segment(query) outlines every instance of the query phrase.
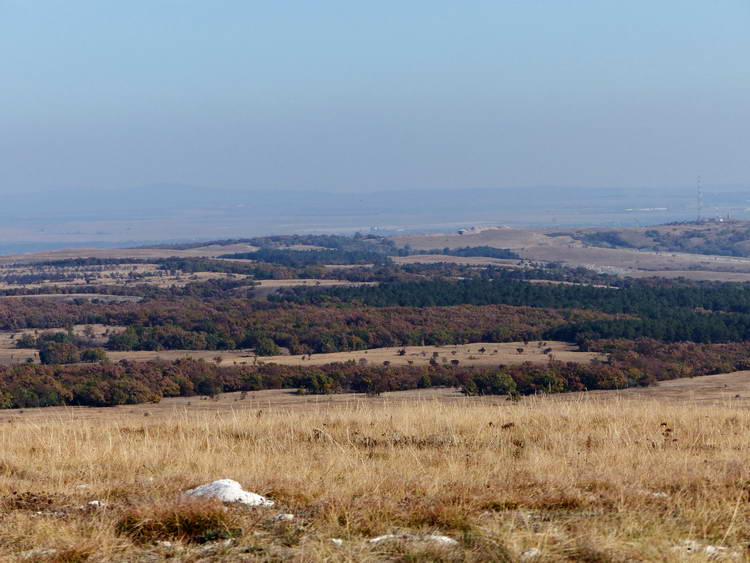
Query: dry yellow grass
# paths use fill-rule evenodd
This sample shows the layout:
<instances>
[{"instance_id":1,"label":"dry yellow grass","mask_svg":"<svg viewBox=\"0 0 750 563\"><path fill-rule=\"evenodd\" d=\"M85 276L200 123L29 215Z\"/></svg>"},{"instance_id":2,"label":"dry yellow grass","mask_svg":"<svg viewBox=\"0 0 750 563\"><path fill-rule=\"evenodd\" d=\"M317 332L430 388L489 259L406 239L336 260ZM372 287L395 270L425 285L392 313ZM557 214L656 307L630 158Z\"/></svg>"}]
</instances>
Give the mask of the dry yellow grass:
<instances>
[{"instance_id":1,"label":"dry yellow grass","mask_svg":"<svg viewBox=\"0 0 750 563\"><path fill-rule=\"evenodd\" d=\"M86 409L40 411L18 415L0 434L0 554L10 561L33 549L54 549L57 560L128 561L172 559L179 560L406 561L514 561L533 547L540 551L539 561L701 561L710 558L707 552L672 551L685 540L730 548L719 555L744 561L750 526L748 443L750 412L733 401L711 406L688 403L587 399L578 400L542 398L515 403L469 399L448 403L429 400L394 403L362 401L319 407L311 401L306 409L254 408L199 411L176 409L162 417L143 417L143 410L97 410L98 417L88 419ZM117 532L118 523L135 507L146 512L174 503L181 491L218 478L232 478L278 502L275 508L229 509L242 534L234 543L203 546L137 544ZM409 541L367 543L368 538L387 533L444 534L459 541L455 547ZM296 514L292 522L274 521L279 511ZM93 499L107 503L105 508L80 508ZM331 538L343 538L343 546L333 545Z\"/></svg>"},{"instance_id":2,"label":"dry yellow grass","mask_svg":"<svg viewBox=\"0 0 750 563\"><path fill-rule=\"evenodd\" d=\"M424 254L392 258L394 262L401 265L406 264L420 264L443 263L449 263L466 265L485 266L489 265L510 268L520 268L518 259L501 259L485 257L465 257L435 254Z\"/></svg>"},{"instance_id":3,"label":"dry yellow grass","mask_svg":"<svg viewBox=\"0 0 750 563\"><path fill-rule=\"evenodd\" d=\"M184 250L160 249L140 249L136 248L114 249L95 249L77 248L22 254L0 256L0 265L31 264L39 262L54 261L81 258L136 258L143 259L158 258L181 257L189 258L194 257L216 257L226 253L249 252L256 251L257 247L242 243L224 245L210 245L202 247Z\"/></svg>"},{"instance_id":4,"label":"dry yellow grass","mask_svg":"<svg viewBox=\"0 0 750 563\"><path fill-rule=\"evenodd\" d=\"M246 276L219 272L172 273L164 270L159 270L156 264L139 264L118 267L104 268L100 267L56 268L46 268L55 273L75 274L75 278L65 281L48 281L21 284L0 282L0 290L13 290L22 289L31 290L65 288L79 288L92 285L115 285L125 287L141 285L152 285L158 287L183 287L190 283L221 279L251 279ZM0 268L0 275L16 275L37 274L41 271L33 267L11 268ZM130 274L139 274L145 277L128 277Z\"/></svg>"},{"instance_id":5,"label":"dry yellow grass","mask_svg":"<svg viewBox=\"0 0 750 563\"><path fill-rule=\"evenodd\" d=\"M589 246L568 236L545 236L557 230L502 228L461 235L455 234L428 234L397 236L392 238L398 247L408 245L415 250L427 250L439 248L457 248L471 246L489 246L512 249L525 259L534 262L559 262L569 265L596 269L615 274L640 277L654 276L671 278L685 275L691 279L729 281L747 281L750 277L750 259L738 257L650 251L642 251L626 248L602 248ZM435 261L438 257L428 258L423 261ZM444 256L440 261L448 261Z\"/></svg>"},{"instance_id":6,"label":"dry yellow grass","mask_svg":"<svg viewBox=\"0 0 750 563\"><path fill-rule=\"evenodd\" d=\"M460 366L492 366L514 364L525 362L546 363L551 357L560 361L587 363L594 359L604 359L604 354L577 351L576 345L556 341L542 342L533 341L526 344L519 342L497 343L477 343L462 345L396 347L380 348L351 352L341 352L308 356L295 355L255 357L252 349L219 350L107 351L108 359L115 362L125 359L133 361L146 361L160 359L169 361L183 358L200 359L224 366L239 365L251 365L257 362L272 363L284 365L323 365L335 362L366 361L370 365L380 365L387 361L393 365L429 365L434 353L438 362L447 363L458 359ZM29 357L38 362L38 352L34 349L15 349L15 341L24 333L34 333L34 330L0 332L0 365L22 362ZM123 327L106 327L102 325L91 325L97 340L102 345L106 340L105 331L118 332ZM77 325L74 331L81 336L86 325ZM402 349L407 352L402 356L398 352Z\"/></svg>"},{"instance_id":7,"label":"dry yellow grass","mask_svg":"<svg viewBox=\"0 0 750 563\"><path fill-rule=\"evenodd\" d=\"M23 330L0 331L0 364L8 365L23 362L30 358L34 361L39 361L39 355L37 349L23 348L17 348L16 343L23 335L28 334L36 336L45 332L64 332L65 329L21 329ZM82 337L91 337L94 341L100 345L104 345L109 335L124 330L123 326L95 324L87 325L73 325L73 333Z\"/></svg>"},{"instance_id":8,"label":"dry yellow grass","mask_svg":"<svg viewBox=\"0 0 750 563\"><path fill-rule=\"evenodd\" d=\"M525 362L540 363L547 363L551 356L560 361L588 363L594 359L603 359L605 355L589 352L579 352L577 346L565 342L553 341L545 342L533 341L526 344L522 342L490 343L476 343L460 345L388 347L358 351L317 354L310 356L276 356L259 358L260 361L285 365L323 365L335 362L364 361L371 365L378 365L388 362L392 365L428 365L435 354L436 362L447 363L457 360L461 366L496 366L500 364L516 364ZM402 356L400 350L406 351ZM235 360L226 360L230 363Z\"/></svg>"}]
</instances>

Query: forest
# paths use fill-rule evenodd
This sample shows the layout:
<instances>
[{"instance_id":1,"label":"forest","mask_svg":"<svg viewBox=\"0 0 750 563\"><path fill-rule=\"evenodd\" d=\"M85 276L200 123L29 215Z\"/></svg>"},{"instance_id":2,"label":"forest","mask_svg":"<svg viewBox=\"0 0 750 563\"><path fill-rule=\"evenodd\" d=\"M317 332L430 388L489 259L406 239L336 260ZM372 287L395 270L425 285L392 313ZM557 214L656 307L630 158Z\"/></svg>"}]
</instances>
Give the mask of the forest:
<instances>
[{"instance_id":1,"label":"forest","mask_svg":"<svg viewBox=\"0 0 750 563\"><path fill-rule=\"evenodd\" d=\"M137 259L86 258L51 261L7 273L0 303L0 331L28 331L13 341L19 349L37 348L41 364L16 364L0 368L0 406L68 404L99 405L156 400L162 397L284 387L308 393L374 392L440 385L458 387L466 393L519 395L649 385L661 379L743 369L750 335L750 284L647 279L633 280L555 264L513 264L513 269L445 263L397 265L389 257L417 253L381 237L309 235L243 239L257 250L232 259L189 257ZM261 363L278 354L306 355L399 346L446 345L479 342L518 342L533 340L559 340L576 344L580 350L604 353L609 359L584 365L551 362L477 369L438 360L422 367L342 364L302 368L279 367ZM254 366L226 368L203 362L109 362L107 352L235 349L252 351L260 361ZM256 296L258 282L268 280L336 280L369 284L340 287L288 287L268 296ZM418 251L422 252L517 259L511 250L486 247ZM150 270L128 273L128 284L96 276L111 267L132 267L152 263ZM99 340L73 332L75 325L103 325L107 330ZM161 274L190 276L178 285L149 283ZM201 272L227 274L217 279L197 279ZM88 278L85 284L69 285L75 276ZM40 298L36 295L61 295L67 300ZM37 288L24 285L41 281Z\"/></svg>"},{"instance_id":2,"label":"forest","mask_svg":"<svg viewBox=\"0 0 750 563\"><path fill-rule=\"evenodd\" d=\"M648 339L634 341L620 340L599 341L595 348L608 354L608 360L583 364L551 360L543 365L529 363L491 368L467 367L435 359L426 366L403 366L375 365L359 362L334 363L316 367L288 366L259 362L253 365L222 367L200 360L189 360L134 362L126 361L63 365L20 364L8 367L0 365L0 408L20 408L63 405L110 406L158 401L165 397L201 395L211 397L224 392L243 391L247 392L276 388L298 389L300 393L323 394L350 392L377 394L384 392L433 387L458 387L467 395L508 395L510 399L522 395L625 388L650 385L660 381L683 377L693 377L750 368L750 344L667 344Z\"/></svg>"}]
</instances>

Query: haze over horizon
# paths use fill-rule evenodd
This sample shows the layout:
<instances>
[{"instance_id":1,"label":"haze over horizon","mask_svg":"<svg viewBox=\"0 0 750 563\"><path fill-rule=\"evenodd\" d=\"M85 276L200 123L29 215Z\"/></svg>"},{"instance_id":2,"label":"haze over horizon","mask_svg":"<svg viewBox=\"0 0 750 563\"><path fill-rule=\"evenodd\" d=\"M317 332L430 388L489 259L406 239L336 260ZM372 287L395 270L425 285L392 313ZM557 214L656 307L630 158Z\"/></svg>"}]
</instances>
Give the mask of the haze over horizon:
<instances>
[{"instance_id":1,"label":"haze over horizon","mask_svg":"<svg viewBox=\"0 0 750 563\"><path fill-rule=\"evenodd\" d=\"M750 142L750 4L743 0L709 4L701 1L627 2L583 0L576 2L381 2L369 5L345 2L137 1L122 3L0 0L0 48L10 54L2 64L0 194L125 189L164 182L243 191L284 190L366 193L383 190L443 190L537 186L609 187L693 185L699 173L715 185L747 186L750 176L746 152Z\"/></svg>"}]
</instances>

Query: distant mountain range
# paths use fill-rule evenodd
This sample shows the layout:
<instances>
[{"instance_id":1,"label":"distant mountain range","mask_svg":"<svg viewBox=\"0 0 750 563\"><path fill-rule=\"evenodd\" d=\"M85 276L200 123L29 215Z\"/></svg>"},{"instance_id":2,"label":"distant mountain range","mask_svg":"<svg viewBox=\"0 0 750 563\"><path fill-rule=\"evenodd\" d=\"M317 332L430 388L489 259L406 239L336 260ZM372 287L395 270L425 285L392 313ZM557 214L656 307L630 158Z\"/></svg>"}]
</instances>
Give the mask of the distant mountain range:
<instances>
[{"instance_id":1,"label":"distant mountain range","mask_svg":"<svg viewBox=\"0 0 750 563\"><path fill-rule=\"evenodd\" d=\"M412 190L348 193L261 190L257 191L228 190L177 184L156 184L128 189L111 190L79 189L3 196L0 208L0 252L4 253L43 248L86 245L95 246L162 241L192 240L277 233L306 232L353 232L357 230L376 230L382 232L406 232L447 231L478 224L498 224L557 227L591 225L629 226L692 219L696 214L696 193L694 188L595 188L549 187L424 191ZM750 188L737 186L704 189L704 214L750 218Z\"/></svg>"}]
</instances>

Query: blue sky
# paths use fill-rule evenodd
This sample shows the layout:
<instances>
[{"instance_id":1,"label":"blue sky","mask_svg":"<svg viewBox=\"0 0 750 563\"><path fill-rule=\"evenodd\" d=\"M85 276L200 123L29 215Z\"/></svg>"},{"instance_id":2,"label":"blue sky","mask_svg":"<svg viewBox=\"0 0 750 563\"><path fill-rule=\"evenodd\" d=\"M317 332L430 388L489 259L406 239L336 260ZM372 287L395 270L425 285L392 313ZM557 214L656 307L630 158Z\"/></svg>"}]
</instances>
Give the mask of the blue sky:
<instances>
[{"instance_id":1,"label":"blue sky","mask_svg":"<svg viewBox=\"0 0 750 563\"><path fill-rule=\"evenodd\" d=\"M485 188L545 185L586 186L657 186L693 184L698 173L714 184L750 184L750 3L746 0L649 0L389 1L288 1L0 0L0 192L123 188L165 181L244 190L285 189L344 191Z\"/></svg>"}]
</instances>

